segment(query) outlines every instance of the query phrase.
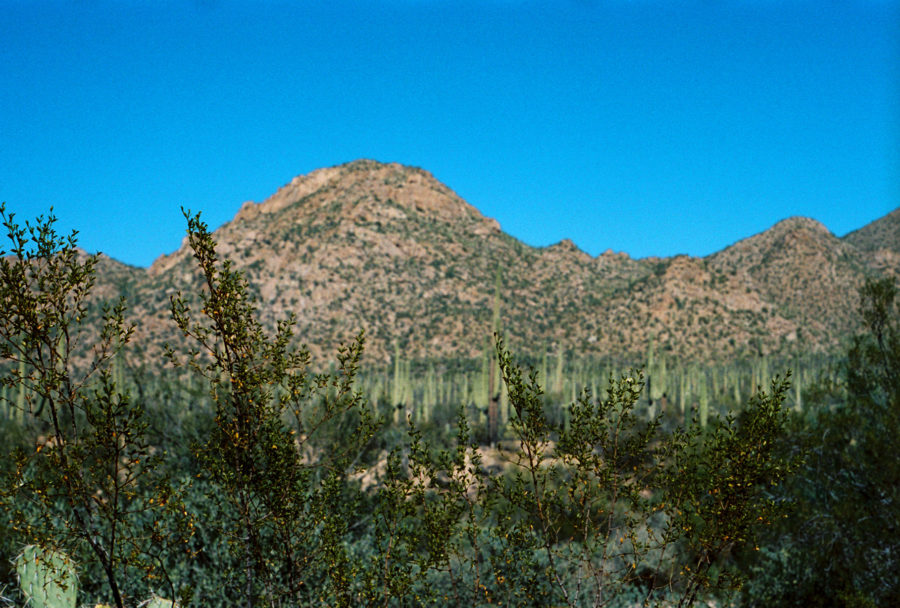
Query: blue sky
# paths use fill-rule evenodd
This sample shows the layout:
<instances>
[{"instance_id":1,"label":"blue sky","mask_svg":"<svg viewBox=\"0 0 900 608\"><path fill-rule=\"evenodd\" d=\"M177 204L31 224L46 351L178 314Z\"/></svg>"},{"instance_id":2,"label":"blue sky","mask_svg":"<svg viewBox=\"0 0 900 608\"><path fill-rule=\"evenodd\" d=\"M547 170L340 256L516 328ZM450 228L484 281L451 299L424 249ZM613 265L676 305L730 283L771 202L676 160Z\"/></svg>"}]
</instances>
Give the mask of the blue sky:
<instances>
[{"instance_id":1,"label":"blue sky","mask_svg":"<svg viewBox=\"0 0 900 608\"><path fill-rule=\"evenodd\" d=\"M0 198L23 220L54 207L63 228L79 228L81 246L142 267L179 246L185 230L179 206L201 211L213 227L230 219L244 200L261 201L294 176L362 157L424 167L516 237L535 246L570 238L593 256L609 248L635 256L711 253L794 214L815 217L840 236L900 207L900 0L839 1L709 0L700 1L608 0L398 0L345 2L98 0L92 2L0 1Z\"/></svg>"}]
</instances>

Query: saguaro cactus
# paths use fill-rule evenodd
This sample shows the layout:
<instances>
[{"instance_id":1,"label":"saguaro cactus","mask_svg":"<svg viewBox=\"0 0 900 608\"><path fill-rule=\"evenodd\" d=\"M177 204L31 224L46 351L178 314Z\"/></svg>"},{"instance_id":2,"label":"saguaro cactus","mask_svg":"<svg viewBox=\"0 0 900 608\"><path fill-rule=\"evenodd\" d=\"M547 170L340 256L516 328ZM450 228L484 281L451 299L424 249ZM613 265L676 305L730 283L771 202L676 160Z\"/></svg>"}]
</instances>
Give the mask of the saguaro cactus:
<instances>
[{"instance_id":1,"label":"saguaro cactus","mask_svg":"<svg viewBox=\"0 0 900 608\"><path fill-rule=\"evenodd\" d=\"M706 427L709 413L709 399L707 385L707 379L705 373L701 372L698 378L699 382L699 420L701 427Z\"/></svg>"},{"instance_id":2,"label":"saguaro cactus","mask_svg":"<svg viewBox=\"0 0 900 608\"><path fill-rule=\"evenodd\" d=\"M500 423L505 421L506 416L500 411L501 405L501 386L502 382L498 358L491 348L489 373L488 404L488 441L492 446L497 441ZM496 335L502 331L501 312L500 313L502 281L501 271L498 266L495 279L492 320L492 332Z\"/></svg>"},{"instance_id":3,"label":"saguaro cactus","mask_svg":"<svg viewBox=\"0 0 900 608\"><path fill-rule=\"evenodd\" d=\"M401 357L399 344L395 342L394 367L393 374L394 378L392 386L392 405L394 409L394 424L399 425L405 422L406 414L411 409L413 393L410 375L409 361L404 362Z\"/></svg>"},{"instance_id":4,"label":"saguaro cactus","mask_svg":"<svg viewBox=\"0 0 900 608\"><path fill-rule=\"evenodd\" d=\"M556 364L552 386L552 392L556 395L562 395L563 391L563 373L565 361L565 356L561 345L558 349Z\"/></svg>"},{"instance_id":5,"label":"saguaro cactus","mask_svg":"<svg viewBox=\"0 0 900 608\"><path fill-rule=\"evenodd\" d=\"M728 372L731 377L731 382L734 393L733 397L734 397L735 406L740 407L742 403L741 387L740 386L741 379L739 371L733 363Z\"/></svg>"},{"instance_id":6,"label":"saguaro cactus","mask_svg":"<svg viewBox=\"0 0 900 608\"><path fill-rule=\"evenodd\" d=\"M425 377L424 382L423 396L422 396L420 412L422 422L430 422L432 418L432 414L439 400L439 389L435 370L433 364L429 364Z\"/></svg>"}]
</instances>

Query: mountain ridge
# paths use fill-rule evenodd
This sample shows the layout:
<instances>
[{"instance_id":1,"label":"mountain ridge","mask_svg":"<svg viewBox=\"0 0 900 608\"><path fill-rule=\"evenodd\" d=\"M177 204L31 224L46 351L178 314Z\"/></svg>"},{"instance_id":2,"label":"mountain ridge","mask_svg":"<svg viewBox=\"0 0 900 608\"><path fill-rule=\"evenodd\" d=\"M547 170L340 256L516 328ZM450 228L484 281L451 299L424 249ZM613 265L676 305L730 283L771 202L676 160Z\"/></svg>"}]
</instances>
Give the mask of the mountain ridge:
<instances>
[{"instance_id":1,"label":"mountain ridge","mask_svg":"<svg viewBox=\"0 0 900 608\"><path fill-rule=\"evenodd\" d=\"M244 272L260 303L261 317L270 325L294 312L300 337L320 359L363 327L368 331L368 359L387 363L396 343L411 358L475 357L483 351L490 332L496 281L506 336L512 347L531 352L568 350L585 354L635 356L643 352L652 335L664 352L694 360L834 349L853 328L856 290L866 276L898 276L900 257L893 242L879 247L879 235L894 233L897 211L839 239L815 219L793 217L705 257L679 256L632 259L627 253L604 252L592 257L568 239L545 247L532 247L503 232L495 219L486 217L425 170L362 159L297 176L261 203L247 202L214 234L220 255ZM143 273L135 271L123 287L133 301L133 318L139 321L139 337L156 344L175 335L165 305L171 292L196 288L196 271L185 243L173 253L161 256Z\"/></svg>"}]
</instances>

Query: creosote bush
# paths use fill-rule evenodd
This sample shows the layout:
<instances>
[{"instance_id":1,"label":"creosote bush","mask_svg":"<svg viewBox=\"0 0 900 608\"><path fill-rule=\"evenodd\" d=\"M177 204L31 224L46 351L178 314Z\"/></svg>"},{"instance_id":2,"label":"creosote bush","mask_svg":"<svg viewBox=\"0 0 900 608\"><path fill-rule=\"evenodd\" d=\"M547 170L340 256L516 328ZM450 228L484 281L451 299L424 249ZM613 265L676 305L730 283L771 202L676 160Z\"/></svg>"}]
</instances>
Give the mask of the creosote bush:
<instances>
[{"instance_id":1,"label":"creosote bush","mask_svg":"<svg viewBox=\"0 0 900 608\"><path fill-rule=\"evenodd\" d=\"M500 364L515 412L512 427L520 446L516 473L497 482L497 493L505 498L504 516L495 522L514 543L531 545L534 565L542 564L548 584L541 591L552 604L605 606L629 594L640 605L692 605L703 599L739 588L743 578L730 556L734 552L756 547L756 531L783 513L787 502L774 499L770 493L786 479L795 463L775 448L786 421L781 408L789 383L776 379L770 393L759 392L750 402L740 423L733 417L718 419L705 430L697 421L671 435L661 434L658 418L649 420L634 414L643 385L640 371L609 381L605 399L595 399L586 390L571 407L569 424L553 425L544 412L539 384L534 371L525 376L498 338Z\"/></svg>"},{"instance_id":2,"label":"creosote bush","mask_svg":"<svg viewBox=\"0 0 900 608\"><path fill-rule=\"evenodd\" d=\"M100 306L93 295L97 256L87 256L77 249L75 234L64 237L55 232L53 213L20 227L1 204L0 212L11 250L0 252L0 355L5 363L3 384L18 397L8 405L27 439L7 453L0 489L0 498L9 531L22 545L34 543L80 557L95 566L91 574L103 578L83 584L121 608L129 603L129 579L150 578L153 587L174 597L175 590L162 565L162 553L175 550L191 526L169 481L154 471L162 456L146 441L144 409L112 378L112 358L129 343L134 329L124 321L125 302Z\"/></svg>"},{"instance_id":3,"label":"creosote bush","mask_svg":"<svg viewBox=\"0 0 900 608\"><path fill-rule=\"evenodd\" d=\"M211 234L199 217L187 213L189 242L203 278L203 289L199 295L199 316L194 312L188 299L180 293L171 298L172 315L180 330L198 345L184 360L170 348L168 357L177 365L188 365L207 379L215 409L215 423L210 437L197 451L211 480L220 486L230 505L232 517L222 528L244 569L231 575L242 578L244 604L278 605L326 598L341 599L346 593L346 550L343 542L353 503L345 491L356 458L376 430L372 413L353 386L364 342L362 333L352 344L339 350L337 371L332 374L311 374L308 350L292 346L294 318L279 322L274 336L268 336L256 317L256 307L245 280L227 260L220 264ZM305 582L310 575L318 581L315 587ZM312 461L303 458L309 449Z\"/></svg>"},{"instance_id":4,"label":"creosote bush","mask_svg":"<svg viewBox=\"0 0 900 608\"><path fill-rule=\"evenodd\" d=\"M774 527L761 544L764 559L756 560L747 565L753 578L745 593L747 605L768 607L807 606L815 608L862 608L900 605L900 461L895 457L900 450L900 312L895 280L869 280L859 289L859 333L851 340L838 384L824 383L808 400L809 416L797 421L787 444L788 448L805 455L801 470L775 494L796 504L793 517Z\"/></svg>"}]
</instances>

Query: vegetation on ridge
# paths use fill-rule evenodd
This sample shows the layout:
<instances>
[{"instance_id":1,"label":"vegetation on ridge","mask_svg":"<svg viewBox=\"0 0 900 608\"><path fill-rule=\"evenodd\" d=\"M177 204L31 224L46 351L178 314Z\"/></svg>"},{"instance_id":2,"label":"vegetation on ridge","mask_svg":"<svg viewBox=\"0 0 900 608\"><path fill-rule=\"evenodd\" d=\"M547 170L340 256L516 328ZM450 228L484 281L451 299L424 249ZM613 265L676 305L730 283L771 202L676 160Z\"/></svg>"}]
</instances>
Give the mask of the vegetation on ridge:
<instances>
[{"instance_id":1,"label":"vegetation on ridge","mask_svg":"<svg viewBox=\"0 0 900 608\"><path fill-rule=\"evenodd\" d=\"M215 232L219 249L247 279L250 289L266 303L259 319L271 330L292 311L297 314L297 332L307 343L316 364L326 364L335 346L367 328L367 366L389 366L397 342L405 359L475 360L484 350L483 340L470 337L490 335L496 273L502 273L501 305L511 348L534 359L565 351L569 360L614 356L638 365L652 334L658 350L686 365L766 356L770 358L832 354L841 349L840 338L855 331L853 305L857 290L867 277L897 276L900 258L868 236L839 239L814 220L793 217L710 256L631 259L627 254L607 252L593 258L567 241L538 249L514 239L424 170L362 160L295 178L262 204L246 203L233 219ZM137 339L148 351L161 352L161 344L180 339L169 315L168 296L176 291L191 291L197 278L187 242L179 251L159 259L149 270L117 268L112 289L120 289L134 302L129 319L138 324ZM872 223L878 234L889 234L900 218L896 213ZM106 287L105 270L97 279Z\"/></svg>"}]
</instances>

